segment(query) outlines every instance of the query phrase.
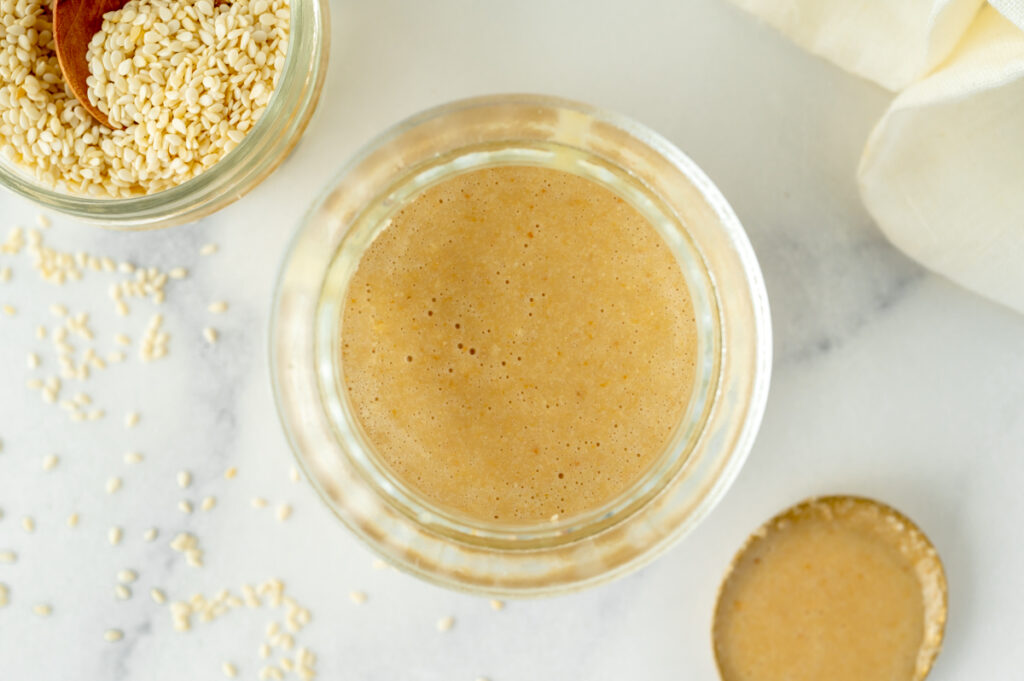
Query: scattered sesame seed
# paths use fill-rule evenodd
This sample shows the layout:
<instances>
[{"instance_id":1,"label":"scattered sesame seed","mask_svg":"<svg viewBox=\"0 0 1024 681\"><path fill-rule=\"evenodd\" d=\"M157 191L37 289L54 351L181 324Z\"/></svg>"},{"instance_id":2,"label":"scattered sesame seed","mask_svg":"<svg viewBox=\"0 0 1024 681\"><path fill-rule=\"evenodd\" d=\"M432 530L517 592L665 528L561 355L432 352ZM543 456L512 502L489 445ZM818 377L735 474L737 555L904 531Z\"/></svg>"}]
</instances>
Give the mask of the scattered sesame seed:
<instances>
[{"instance_id":1,"label":"scattered sesame seed","mask_svg":"<svg viewBox=\"0 0 1024 681\"><path fill-rule=\"evenodd\" d=\"M157 528L153 527L144 531L143 535L143 539L148 542L154 541L158 537L158 532Z\"/></svg>"},{"instance_id":2,"label":"scattered sesame seed","mask_svg":"<svg viewBox=\"0 0 1024 681\"><path fill-rule=\"evenodd\" d=\"M143 455L138 452L129 452L124 455L124 460L126 464L137 464L143 462Z\"/></svg>"},{"instance_id":3,"label":"scattered sesame seed","mask_svg":"<svg viewBox=\"0 0 1024 681\"><path fill-rule=\"evenodd\" d=\"M126 412L124 420L124 424L125 428L132 428L137 425L140 419L140 414L137 412Z\"/></svg>"},{"instance_id":4,"label":"scattered sesame seed","mask_svg":"<svg viewBox=\"0 0 1024 681\"><path fill-rule=\"evenodd\" d=\"M493 610L497 611L504 610L505 604L502 600L492 599L490 602L490 606Z\"/></svg>"},{"instance_id":5,"label":"scattered sesame seed","mask_svg":"<svg viewBox=\"0 0 1024 681\"><path fill-rule=\"evenodd\" d=\"M108 540L111 545L118 545L121 541L123 536L123 532L122 528L116 526L108 529Z\"/></svg>"},{"instance_id":6,"label":"scattered sesame seed","mask_svg":"<svg viewBox=\"0 0 1024 681\"><path fill-rule=\"evenodd\" d=\"M124 301L120 300L116 302L115 308L115 312L120 316L127 316L130 311L127 305Z\"/></svg>"},{"instance_id":7,"label":"scattered sesame seed","mask_svg":"<svg viewBox=\"0 0 1024 681\"><path fill-rule=\"evenodd\" d=\"M183 267L175 267L168 272L168 276L172 279L184 279L188 274L188 270Z\"/></svg>"},{"instance_id":8,"label":"scattered sesame seed","mask_svg":"<svg viewBox=\"0 0 1024 681\"><path fill-rule=\"evenodd\" d=\"M232 678L237 677L237 670L236 666L228 662L224 662L222 665L222 670L225 676Z\"/></svg>"},{"instance_id":9,"label":"scattered sesame seed","mask_svg":"<svg viewBox=\"0 0 1024 681\"><path fill-rule=\"evenodd\" d=\"M22 520L22 526L25 532L31 533L35 531L36 525L34 519L30 516L25 516Z\"/></svg>"},{"instance_id":10,"label":"scattered sesame seed","mask_svg":"<svg viewBox=\"0 0 1024 681\"><path fill-rule=\"evenodd\" d=\"M251 501L252 507L259 509L264 508L268 505L268 501L264 498L260 497L254 497Z\"/></svg>"},{"instance_id":11,"label":"scattered sesame seed","mask_svg":"<svg viewBox=\"0 0 1024 681\"><path fill-rule=\"evenodd\" d=\"M138 574L134 570L128 569L121 569L117 574L117 578L120 582L125 583L131 583L135 582L138 578Z\"/></svg>"},{"instance_id":12,"label":"scattered sesame seed","mask_svg":"<svg viewBox=\"0 0 1024 681\"><path fill-rule=\"evenodd\" d=\"M366 593L361 591L351 591L349 595L351 601L355 604L360 605L366 603L368 597Z\"/></svg>"},{"instance_id":13,"label":"scattered sesame seed","mask_svg":"<svg viewBox=\"0 0 1024 681\"><path fill-rule=\"evenodd\" d=\"M131 589L123 584L119 584L115 586L115 595L118 599L123 600L127 600L131 598L132 594Z\"/></svg>"},{"instance_id":14,"label":"scattered sesame seed","mask_svg":"<svg viewBox=\"0 0 1024 681\"><path fill-rule=\"evenodd\" d=\"M270 646L264 642L259 648L258 653L260 658L265 659L270 657Z\"/></svg>"},{"instance_id":15,"label":"scattered sesame seed","mask_svg":"<svg viewBox=\"0 0 1024 681\"><path fill-rule=\"evenodd\" d=\"M167 601L166 595L161 589L157 588L153 588L150 590L150 594L153 601L158 604L163 604Z\"/></svg>"},{"instance_id":16,"label":"scattered sesame seed","mask_svg":"<svg viewBox=\"0 0 1024 681\"><path fill-rule=\"evenodd\" d=\"M236 477L238 472L236 467L230 467L225 471L224 475L225 479L232 479Z\"/></svg>"},{"instance_id":17,"label":"scattered sesame seed","mask_svg":"<svg viewBox=\"0 0 1024 681\"><path fill-rule=\"evenodd\" d=\"M119 333L114 335L114 342L120 345L125 346L131 346L131 341L130 337L123 333Z\"/></svg>"},{"instance_id":18,"label":"scattered sesame seed","mask_svg":"<svg viewBox=\"0 0 1024 681\"><path fill-rule=\"evenodd\" d=\"M203 338L210 344L214 344L218 341L219 337L219 333L215 328L211 327L206 327L203 331Z\"/></svg>"},{"instance_id":19,"label":"scattered sesame seed","mask_svg":"<svg viewBox=\"0 0 1024 681\"><path fill-rule=\"evenodd\" d=\"M187 488L191 485L192 479L190 472L182 470L177 475L177 482L180 488Z\"/></svg>"},{"instance_id":20,"label":"scattered sesame seed","mask_svg":"<svg viewBox=\"0 0 1024 681\"><path fill-rule=\"evenodd\" d=\"M438 630L442 632L446 632L452 629L454 625L455 621L454 617L450 616L446 616L438 620L436 625Z\"/></svg>"},{"instance_id":21,"label":"scattered sesame seed","mask_svg":"<svg viewBox=\"0 0 1024 681\"><path fill-rule=\"evenodd\" d=\"M9 588L5 583L0 583L0 607L4 607L8 605L9 601Z\"/></svg>"},{"instance_id":22,"label":"scattered sesame seed","mask_svg":"<svg viewBox=\"0 0 1024 681\"><path fill-rule=\"evenodd\" d=\"M40 359L37 353L28 353L26 358L26 362L27 368L32 369L38 368L40 365Z\"/></svg>"},{"instance_id":23,"label":"scattered sesame seed","mask_svg":"<svg viewBox=\"0 0 1024 681\"><path fill-rule=\"evenodd\" d=\"M277 509L276 516L279 521L283 522L289 518L292 512L292 507L287 504L280 504Z\"/></svg>"},{"instance_id":24,"label":"scattered sesame seed","mask_svg":"<svg viewBox=\"0 0 1024 681\"><path fill-rule=\"evenodd\" d=\"M193 507L190 501L186 500L182 500L178 502L178 507L183 513L190 514L193 512Z\"/></svg>"},{"instance_id":25,"label":"scattered sesame seed","mask_svg":"<svg viewBox=\"0 0 1024 681\"><path fill-rule=\"evenodd\" d=\"M52 607L47 604L38 604L33 607L33 612L38 615L43 617L48 616L52 613Z\"/></svg>"},{"instance_id":26,"label":"scattered sesame seed","mask_svg":"<svg viewBox=\"0 0 1024 681\"><path fill-rule=\"evenodd\" d=\"M291 467L289 474L291 481L296 483L301 481L301 477L299 471L296 467Z\"/></svg>"},{"instance_id":27,"label":"scattered sesame seed","mask_svg":"<svg viewBox=\"0 0 1024 681\"><path fill-rule=\"evenodd\" d=\"M204 511L209 511L215 507L216 503L216 499L212 496L207 496L202 500L201 505L201 509Z\"/></svg>"},{"instance_id":28,"label":"scattered sesame seed","mask_svg":"<svg viewBox=\"0 0 1024 681\"><path fill-rule=\"evenodd\" d=\"M68 517L66 522L69 528L73 528L77 526L79 522L79 514L76 512L72 512Z\"/></svg>"},{"instance_id":29,"label":"scattered sesame seed","mask_svg":"<svg viewBox=\"0 0 1024 681\"><path fill-rule=\"evenodd\" d=\"M45 215L41 214L37 214L35 220L38 227L43 228L49 228L51 224L49 218Z\"/></svg>"},{"instance_id":30,"label":"scattered sesame seed","mask_svg":"<svg viewBox=\"0 0 1024 681\"><path fill-rule=\"evenodd\" d=\"M388 564L384 560L380 559L375 559L372 563L372 567L377 570L382 570L387 568Z\"/></svg>"},{"instance_id":31,"label":"scattered sesame seed","mask_svg":"<svg viewBox=\"0 0 1024 681\"><path fill-rule=\"evenodd\" d=\"M124 353L119 351L111 351L106 356L106 361L112 364L117 363L124 361L125 357Z\"/></svg>"},{"instance_id":32,"label":"scattered sesame seed","mask_svg":"<svg viewBox=\"0 0 1024 681\"><path fill-rule=\"evenodd\" d=\"M15 316L17 312L15 306L8 304L2 306L3 313L9 316Z\"/></svg>"},{"instance_id":33,"label":"scattered sesame seed","mask_svg":"<svg viewBox=\"0 0 1024 681\"><path fill-rule=\"evenodd\" d=\"M0 563L8 563L8 564L17 562L17 555L14 551L8 550L0 551Z\"/></svg>"},{"instance_id":34,"label":"scattered sesame seed","mask_svg":"<svg viewBox=\"0 0 1024 681\"><path fill-rule=\"evenodd\" d=\"M106 492L109 494L113 494L120 490L122 486L122 479L118 477L112 477L107 480L106 486Z\"/></svg>"},{"instance_id":35,"label":"scattered sesame seed","mask_svg":"<svg viewBox=\"0 0 1024 681\"><path fill-rule=\"evenodd\" d=\"M224 301L217 301L212 303L208 305L208 310L210 313L219 314L227 311L228 307L228 303Z\"/></svg>"},{"instance_id":36,"label":"scattered sesame seed","mask_svg":"<svg viewBox=\"0 0 1024 681\"><path fill-rule=\"evenodd\" d=\"M44 457L42 463L42 467L44 471L49 471L54 469L58 465L59 461L58 455L51 454Z\"/></svg>"},{"instance_id":37,"label":"scattered sesame seed","mask_svg":"<svg viewBox=\"0 0 1024 681\"><path fill-rule=\"evenodd\" d=\"M207 243L200 248L199 252L201 256L208 256L213 254L217 252L219 248L216 243Z\"/></svg>"},{"instance_id":38,"label":"scattered sesame seed","mask_svg":"<svg viewBox=\"0 0 1024 681\"><path fill-rule=\"evenodd\" d=\"M10 282L12 275L12 271L10 267L4 267L0 269L0 282Z\"/></svg>"},{"instance_id":39,"label":"scattered sesame seed","mask_svg":"<svg viewBox=\"0 0 1024 681\"><path fill-rule=\"evenodd\" d=\"M47 338L48 334L46 327L43 325L38 325L36 328L36 338L39 340L43 340Z\"/></svg>"},{"instance_id":40,"label":"scattered sesame seed","mask_svg":"<svg viewBox=\"0 0 1024 681\"><path fill-rule=\"evenodd\" d=\"M57 317L65 317L68 313L66 306L59 304L51 304L49 308L50 313Z\"/></svg>"},{"instance_id":41,"label":"scattered sesame seed","mask_svg":"<svg viewBox=\"0 0 1024 681\"><path fill-rule=\"evenodd\" d=\"M104 639L108 642L117 642L123 639L123 631L116 629L109 629L104 632Z\"/></svg>"}]
</instances>

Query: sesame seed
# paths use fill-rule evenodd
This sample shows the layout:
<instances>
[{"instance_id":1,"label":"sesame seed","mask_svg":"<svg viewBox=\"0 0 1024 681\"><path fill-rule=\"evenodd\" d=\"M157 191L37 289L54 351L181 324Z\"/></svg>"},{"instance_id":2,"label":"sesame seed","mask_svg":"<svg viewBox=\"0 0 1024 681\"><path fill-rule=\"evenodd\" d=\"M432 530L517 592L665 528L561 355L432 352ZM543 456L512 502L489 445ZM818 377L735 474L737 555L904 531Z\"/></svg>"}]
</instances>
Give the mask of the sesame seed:
<instances>
[{"instance_id":1,"label":"sesame seed","mask_svg":"<svg viewBox=\"0 0 1024 681\"><path fill-rule=\"evenodd\" d=\"M32 533L36 530L36 525L34 519L30 516L25 516L22 520L22 526L25 532Z\"/></svg>"},{"instance_id":2,"label":"sesame seed","mask_svg":"<svg viewBox=\"0 0 1024 681\"><path fill-rule=\"evenodd\" d=\"M108 540L111 545L118 545L121 541L123 536L123 532L122 528L114 526L108 530Z\"/></svg>"},{"instance_id":3,"label":"sesame seed","mask_svg":"<svg viewBox=\"0 0 1024 681\"><path fill-rule=\"evenodd\" d=\"M225 471L224 475L225 479L232 479L236 477L238 472L236 467L230 467Z\"/></svg>"},{"instance_id":4,"label":"sesame seed","mask_svg":"<svg viewBox=\"0 0 1024 681\"><path fill-rule=\"evenodd\" d=\"M203 331L203 338L210 344L214 344L218 341L219 337L219 333L215 328L211 327L206 327Z\"/></svg>"},{"instance_id":5,"label":"sesame seed","mask_svg":"<svg viewBox=\"0 0 1024 681\"><path fill-rule=\"evenodd\" d=\"M218 301L212 303L208 306L208 310L210 313L219 314L227 311L228 307L228 303L224 301Z\"/></svg>"},{"instance_id":6,"label":"sesame seed","mask_svg":"<svg viewBox=\"0 0 1024 681\"><path fill-rule=\"evenodd\" d=\"M14 551L8 550L0 551L0 563L8 563L8 564L17 562L17 555Z\"/></svg>"},{"instance_id":7,"label":"sesame seed","mask_svg":"<svg viewBox=\"0 0 1024 681\"><path fill-rule=\"evenodd\" d=\"M493 610L498 611L504 609L505 605L503 601L495 599L490 600L490 606Z\"/></svg>"},{"instance_id":8,"label":"sesame seed","mask_svg":"<svg viewBox=\"0 0 1024 681\"><path fill-rule=\"evenodd\" d=\"M43 325L38 325L36 328L36 338L39 340L43 340L47 338L48 334L46 327Z\"/></svg>"},{"instance_id":9,"label":"sesame seed","mask_svg":"<svg viewBox=\"0 0 1024 681\"><path fill-rule=\"evenodd\" d=\"M192 477L189 471L180 471L177 475L177 482L180 488L186 488L190 486L192 481Z\"/></svg>"},{"instance_id":10,"label":"sesame seed","mask_svg":"<svg viewBox=\"0 0 1024 681\"><path fill-rule=\"evenodd\" d=\"M450 616L446 616L438 620L436 625L438 630L442 632L446 632L452 629L454 625L455 621L454 617Z\"/></svg>"},{"instance_id":11,"label":"sesame seed","mask_svg":"<svg viewBox=\"0 0 1024 681\"><path fill-rule=\"evenodd\" d=\"M178 507L183 513L190 514L193 512L193 507L190 501L186 500L182 500L178 502Z\"/></svg>"},{"instance_id":12,"label":"sesame seed","mask_svg":"<svg viewBox=\"0 0 1024 681\"><path fill-rule=\"evenodd\" d=\"M168 272L168 276L172 279L180 280L185 278L188 274L188 270L183 267L177 267L172 269Z\"/></svg>"},{"instance_id":13,"label":"sesame seed","mask_svg":"<svg viewBox=\"0 0 1024 681\"><path fill-rule=\"evenodd\" d=\"M121 569L117 574L117 578L120 582L125 583L132 583L138 579L138 574L134 570L128 569Z\"/></svg>"},{"instance_id":14,"label":"sesame seed","mask_svg":"<svg viewBox=\"0 0 1024 681\"><path fill-rule=\"evenodd\" d=\"M201 509L204 511L210 511L216 505L216 501L215 497L211 496L207 496L202 500L201 505Z\"/></svg>"},{"instance_id":15,"label":"sesame seed","mask_svg":"<svg viewBox=\"0 0 1024 681\"><path fill-rule=\"evenodd\" d=\"M217 252L219 248L216 243L207 243L201 247L199 252L201 256L208 256L213 254Z\"/></svg>"},{"instance_id":16,"label":"sesame seed","mask_svg":"<svg viewBox=\"0 0 1024 681\"><path fill-rule=\"evenodd\" d=\"M2 306L3 313L9 316L15 316L17 312L15 306L8 304Z\"/></svg>"},{"instance_id":17,"label":"sesame seed","mask_svg":"<svg viewBox=\"0 0 1024 681\"><path fill-rule=\"evenodd\" d=\"M123 631L116 629L109 629L104 632L104 639L108 642L117 642L123 639Z\"/></svg>"},{"instance_id":18,"label":"sesame seed","mask_svg":"<svg viewBox=\"0 0 1024 681\"><path fill-rule=\"evenodd\" d=\"M270 657L270 646L265 643L259 647L258 652L260 658L265 659Z\"/></svg>"},{"instance_id":19,"label":"sesame seed","mask_svg":"<svg viewBox=\"0 0 1024 681\"><path fill-rule=\"evenodd\" d=\"M388 564L383 560L379 559L375 559L372 563L372 567L377 570L382 570L387 568Z\"/></svg>"},{"instance_id":20,"label":"sesame seed","mask_svg":"<svg viewBox=\"0 0 1024 681\"><path fill-rule=\"evenodd\" d=\"M33 612L37 615L45 617L45 616L49 616L52 612L52 607L47 604L38 604L33 607Z\"/></svg>"},{"instance_id":21,"label":"sesame seed","mask_svg":"<svg viewBox=\"0 0 1024 681\"><path fill-rule=\"evenodd\" d=\"M299 472L296 467L291 467L289 474L291 481L296 483L301 481L301 477Z\"/></svg>"},{"instance_id":22,"label":"sesame seed","mask_svg":"<svg viewBox=\"0 0 1024 681\"><path fill-rule=\"evenodd\" d=\"M124 353L119 351L111 351L106 356L106 361L112 364L117 363L124 361L125 357Z\"/></svg>"},{"instance_id":23,"label":"sesame seed","mask_svg":"<svg viewBox=\"0 0 1024 681\"><path fill-rule=\"evenodd\" d=\"M12 275L12 271L10 267L6 266L0 269L0 282L10 282Z\"/></svg>"},{"instance_id":24,"label":"sesame seed","mask_svg":"<svg viewBox=\"0 0 1024 681\"><path fill-rule=\"evenodd\" d=\"M106 487L106 492L109 494L113 494L120 490L122 486L122 479L118 477L113 477L107 480Z\"/></svg>"},{"instance_id":25,"label":"sesame seed","mask_svg":"<svg viewBox=\"0 0 1024 681\"><path fill-rule=\"evenodd\" d=\"M126 412L124 419L124 425L126 429L135 427L139 422L140 418L140 414L137 412Z\"/></svg>"},{"instance_id":26,"label":"sesame seed","mask_svg":"<svg viewBox=\"0 0 1024 681\"><path fill-rule=\"evenodd\" d=\"M292 507L287 504L280 504L277 509L276 516L279 521L283 522L289 518L292 512Z\"/></svg>"},{"instance_id":27,"label":"sesame seed","mask_svg":"<svg viewBox=\"0 0 1024 681\"><path fill-rule=\"evenodd\" d=\"M132 594L131 589L123 584L119 584L115 586L115 595L118 599L123 600L127 600L131 598Z\"/></svg>"},{"instance_id":28,"label":"sesame seed","mask_svg":"<svg viewBox=\"0 0 1024 681\"><path fill-rule=\"evenodd\" d=\"M49 471L54 469L58 465L59 461L58 455L51 454L44 457L42 463L42 467L44 471Z\"/></svg>"},{"instance_id":29,"label":"sesame seed","mask_svg":"<svg viewBox=\"0 0 1024 681\"><path fill-rule=\"evenodd\" d=\"M115 305L115 312L120 316L127 316L130 311L128 306L124 301L118 300Z\"/></svg>"},{"instance_id":30,"label":"sesame seed","mask_svg":"<svg viewBox=\"0 0 1024 681\"><path fill-rule=\"evenodd\" d=\"M51 223L48 217L42 214L37 214L35 220L38 227L45 229L50 227Z\"/></svg>"},{"instance_id":31,"label":"sesame seed","mask_svg":"<svg viewBox=\"0 0 1024 681\"><path fill-rule=\"evenodd\" d=\"M79 514L76 512L72 512L68 517L66 521L68 527L73 528L77 526L79 522Z\"/></svg>"},{"instance_id":32,"label":"sesame seed","mask_svg":"<svg viewBox=\"0 0 1024 681\"><path fill-rule=\"evenodd\" d=\"M9 588L5 583L0 583L0 607L4 607L8 605L9 601Z\"/></svg>"},{"instance_id":33,"label":"sesame seed","mask_svg":"<svg viewBox=\"0 0 1024 681\"><path fill-rule=\"evenodd\" d=\"M265 508L268 504L267 499L260 497L254 497L251 501L252 507L258 509Z\"/></svg>"},{"instance_id":34,"label":"sesame seed","mask_svg":"<svg viewBox=\"0 0 1024 681\"><path fill-rule=\"evenodd\" d=\"M119 333L114 335L114 342L120 345L127 346L131 346L131 341L130 337L123 333Z\"/></svg>"},{"instance_id":35,"label":"sesame seed","mask_svg":"<svg viewBox=\"0 0 1024 681\"><path fill-rule=\"evenodd\" d=\"M349 595L351 601L355 604L360 605L366 603L368 597L366 593L361 591L351 591Z\"/></svg>"},{"instance_id":36,"label":"sesame seed","mask_svg":"<svg viewBox=\"0 0 1024 681\"><path fill-rule=\"evenodd\" d=\"M38 368L40 364L40 359L37 353L28 353L26 358L26 362L27 368L32 369Z\"/></svg>"},{"instance_id":37,"label":"sesame seed","mask_svg":"<svg viewBox=\"0 0 1024 681\"><path fill-rule=\"evenodd\" d=\"M157 528L149 528L143 532L143 539L148 542L154 541L158 537L158 532Z\"/></svg>"},{"instance_id":38,"label":"sesame seed","mask_svg":"<svg viewBox=\"0 0 1024 681\"><path fill-rule=\"evenodd\" d=\"M51 304L49 308L50 313L57 317L65 317L68 313L66 306L59 304Z\"/></svg>"},{"instance_id":39,"label":"sesame seed","mask_svg":"<svg viewBox=\"0 0 1024 681\"><path fill-rule=\"evenodd\" d=\"M236 666L228 662L224 662L222 665L222 670L225 676L232 678L237 677L237 670Z\"/></svg>"},{"instance_id":40,"label":"sesame seed","mask_svg":"<svg viewBox=\"0 0 1024 681\"><path fill-rule=\"evenodd\" d=\"M150 591L150 595L153 601L158 604L163 604L167 601L166 595L161 589L157 588L152 588Z\"/></svg>"},{"instance_id":41,"label":"sesame seed","mask_svg":"<svg viewBox=\"0 0 1024 681\"><path fill-rule=\"evenodd\" d=\"M138 452L129 452L124 455L124 460L126 464L137 464L143 462L143 455Z\"/></svg>"}]
</instances>

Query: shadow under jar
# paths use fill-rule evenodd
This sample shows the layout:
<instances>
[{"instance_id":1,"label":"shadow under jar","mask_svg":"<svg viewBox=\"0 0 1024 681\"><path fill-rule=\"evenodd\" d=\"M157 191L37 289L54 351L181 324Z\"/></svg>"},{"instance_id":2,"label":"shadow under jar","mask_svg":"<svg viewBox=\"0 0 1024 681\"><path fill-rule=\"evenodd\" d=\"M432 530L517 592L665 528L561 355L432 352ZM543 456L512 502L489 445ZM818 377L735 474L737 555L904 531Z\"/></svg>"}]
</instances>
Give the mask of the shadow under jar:
<instances>
[{"instance_id":1,"label":"shadow under jar","mask_svg":"<svg viewBox=\"0 0 1024 681\"><path fill-rule=\"evenodd\" d=\"M734 213L707 177L671 143L633 121L574 102L532 95L502 95L459 101L420 114L386 131L347 164L306 218L292 244L278 282L270 338L272 373L279 412L298 460L329 507L377 553L400 568L443 586L490 595L519 596L556 594L608 581L653 559L697 524L723 495L741 467L756 435L767 397L771 354L770 323L766 294L757 261ZM526 167L564 172L617 197L650 225L682 275L692 308L692 384L664 441L641 472L608 498L544 518L504 514L494 519L431 495L386 460L359 417L346 381L342 344L349 288L374 241L420 197L453 179L484 171Z\"/></svg>"}]
</instances>

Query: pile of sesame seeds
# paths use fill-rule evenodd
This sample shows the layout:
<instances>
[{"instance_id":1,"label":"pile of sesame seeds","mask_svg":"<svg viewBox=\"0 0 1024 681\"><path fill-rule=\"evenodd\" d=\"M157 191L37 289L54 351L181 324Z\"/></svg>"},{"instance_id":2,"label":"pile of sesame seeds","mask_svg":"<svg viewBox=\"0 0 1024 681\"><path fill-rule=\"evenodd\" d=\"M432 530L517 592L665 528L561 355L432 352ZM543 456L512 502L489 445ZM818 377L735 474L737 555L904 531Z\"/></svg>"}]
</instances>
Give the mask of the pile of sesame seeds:
<instances>
[{"instance_id":1,"label":"pile of sesame seeds","mask_svg":"<svg viewBox=\"0 0 1024 681\"><path fill-rule=\"evenodd\" d=\"M56 55L49 0L0 0L0 154L34 175L41 184L76 194L100 197L125 197L154 193L178 185L207 170L239 144L265 110L283 67L288 44L290 12L287 0L130 0L123 9L109 13L88 47L90 100L107 114L115 130L97 123L66 88Z\"/></svg>"}]
</instances>

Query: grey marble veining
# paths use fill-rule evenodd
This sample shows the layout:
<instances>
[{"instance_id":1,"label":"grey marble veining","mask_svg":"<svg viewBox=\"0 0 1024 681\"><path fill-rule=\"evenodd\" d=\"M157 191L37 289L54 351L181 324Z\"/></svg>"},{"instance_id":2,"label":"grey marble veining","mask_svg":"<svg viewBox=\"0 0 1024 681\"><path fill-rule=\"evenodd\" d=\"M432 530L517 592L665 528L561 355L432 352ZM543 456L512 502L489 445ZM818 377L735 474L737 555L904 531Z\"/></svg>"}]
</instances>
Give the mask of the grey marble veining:
<instances>
[{"instance_id":1,"label":"grey marble veining","mask_svg":"<svg viewBox=\"0 0 1024 681\"><path fill-rule=\"evenodd\" d=\"M52 363L49 345L33 339L35 324L51 324L50 302L90 311L102 351L112 349L110 334L123 330L137 340L153 309L139 304L126 320L113 314L106 292L109 277L88 275L80 285L60 288L38 281L24 257L0 259L15 268L13 281L0 285L0 302L17 305L17 317L0 317L0 547L19 551L19 563L0 566L0 581L11 586L11 604L0 610L0 679L18 681L219 679L223 660L238 664L241 678L255 679L268 611L243 610L180 634L147 593L159 585L173 600L279 576L314 616L299 641L317 651L321 679L445 681L571 679L588 681L714 679L709 632L714 595L726 564L749 532L778 509L813 493L850 492L879 497L910 514L935 541L948 569L951 604L946 646L931 679L1015 679L1024 663L1019 637L1024 549L1017 540L1024 502L1018 490L1024 477L1024 319L927 273L886 244L859 203L853 174L863 141L889 95L805 54L720 0L612 3L339 2L334 2L332 63L319 113L291 159L252 195L199 224L152 233L114 234L55 218L47 242L149 265L188 267L190 278L169 285L164 324L172 335L170 357L144 366L133 359L90 380L88 391L110 414L98 423L72 424L25 387L25 353L36 350ZM427 106L458 97L501 91L535 91L570 96L626 113L659 130L691 155L719 185L745 223L764 270L773 312L777 360L765 422L749 461L720 507L677 547L642 571L605 587L558 599L516 602L495 613L485 601L431 587L392 570L374 570L373 557L334 520L306 484L288 480L291 457L277 421L269 385L265 331L279 259L300 216L345 158L386 125ZM192 569L167 544L181 530L197 535L206 566ZM8 195L0 197L2 223L31 225L37 209ZM116 571L128 567L141 575L128 602L115 599ZM209 494L218 499L214 510L183 515L175 505L184 498L197 505ZM293 518L281 524L272 515L279 502L294 506ZM136 408L143 416L135 430L122 427L123 413ZM221 341L210 347L200 336L206 324L220 329ZM51 451L62 456L58 469L44 473L40 460ZM115 524L125 529L121 545L109 546L106 531ZM434 623L446 614L457 617L452 632L439 633ZM193 472L193 485L182 491L174 477L183 468ZM126 466L121 457L133 449L146 454L143 464ZM31 606L45 601L55 608L48 619L31 614ZM357 607L347 598L353 588L367 592L370 601ZM109 626L126 632L119 644L102 641ZM107 496L105 480L123 476L123 490ZM232 305L223 316L205 311L214 299ZM207 241L221 244L216 256L198 256ZM36 518L35 534L20 529L23 514ZM73 509L82 515L77 529L64 526ZM150 526L161 529L155 543L141 540ZM266 510L249 506L254 495L272 502ZM223 479L228 466L238 466L237 479Z\"/></svg>"}]
</instances>

